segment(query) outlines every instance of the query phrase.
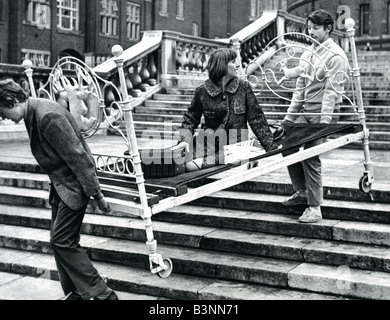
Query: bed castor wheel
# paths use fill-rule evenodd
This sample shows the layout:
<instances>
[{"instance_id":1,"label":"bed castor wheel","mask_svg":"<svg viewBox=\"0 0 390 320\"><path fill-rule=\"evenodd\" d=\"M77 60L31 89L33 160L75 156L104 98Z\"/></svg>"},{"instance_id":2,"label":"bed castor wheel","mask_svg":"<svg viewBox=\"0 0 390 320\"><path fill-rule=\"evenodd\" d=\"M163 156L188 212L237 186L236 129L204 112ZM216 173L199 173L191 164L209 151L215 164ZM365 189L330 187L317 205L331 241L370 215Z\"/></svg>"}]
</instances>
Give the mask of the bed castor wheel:
<instances>
[{"instance_id":1,"label":"bed castor wheel","mask_svg":"<svg viewBox=\"0 0 390 320\"><path fill-rule=\"evenodd\" d=\"M371 190L372 185L369 181L369 179L368 175L363 175L365 176L362 176L359 182L359 189L364 193L368 194Z\"/></svg>"},{"instance_id":2,"label":"bed castor wheel","mask_svg":"<svg viewBox=\"0 0 390 320\"><path fill-rule=\"evenodd\" d=\"M164 266L165 264L166 269L158 272L157 275L161 278L168 278L172 272L173 269L173 265L171 259L167 258L164 258L163 260Z\"/></svg>"}]
</instances>

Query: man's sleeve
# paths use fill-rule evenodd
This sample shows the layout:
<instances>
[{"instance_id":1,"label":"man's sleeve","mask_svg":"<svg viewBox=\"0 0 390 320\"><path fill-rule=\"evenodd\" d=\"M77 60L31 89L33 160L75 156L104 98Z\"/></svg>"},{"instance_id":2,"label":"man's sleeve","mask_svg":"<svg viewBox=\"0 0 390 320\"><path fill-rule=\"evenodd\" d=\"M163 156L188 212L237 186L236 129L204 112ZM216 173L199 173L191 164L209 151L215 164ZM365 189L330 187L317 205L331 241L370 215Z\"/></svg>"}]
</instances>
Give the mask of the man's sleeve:
<instances>
[{"instance_id":1,"label":"man's sleeve","mask_svg":"<svg viewBox=\"0 0 390 320\"><path fill-rule=\"evenodd\" d=\"M290 113L298 113L301 111L303 104L304 96L305 80L304 78L300 76L297 80L295 90L293 94L292 100L289 107L287 111L287 115L285 116L284 120L292 122L298 117L297 115L293 115ZM305 54L302 54L300 62L298 68L301 70L305 70L304 66L304 62Z\"/></svg>"},{"instance_id":2,"label":"man's sleeve","mask_svg":"<svg viewBox=\"0 0 390 320\"><path fill-rule=\"evenodd\" d=\"M344 59L340 56L334 56L329 62L328 68L329 70L329 77L327 81L324 89L324 93L322 103L322 108L321 113L333 113L337 101L339 100L344 89L343 80L347 75L348 77L347 65ZM325 124L329 124L332 119L332 115L322 115L321 118L320 123Z\"/></svg>"}]
</instances>

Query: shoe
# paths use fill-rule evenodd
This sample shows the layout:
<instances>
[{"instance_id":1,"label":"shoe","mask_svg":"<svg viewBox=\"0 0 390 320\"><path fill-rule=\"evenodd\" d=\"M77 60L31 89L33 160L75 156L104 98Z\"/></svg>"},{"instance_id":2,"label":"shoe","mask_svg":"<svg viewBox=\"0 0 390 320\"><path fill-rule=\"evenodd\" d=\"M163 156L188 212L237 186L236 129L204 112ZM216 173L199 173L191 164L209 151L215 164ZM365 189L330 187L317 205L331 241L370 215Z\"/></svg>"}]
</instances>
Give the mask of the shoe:
<instances>
[{"instance_id":1,"label":"shoe","mask_svg":"<svg viewBox=\"0 0 390 320\"><path fill-rule=\"evenodd\" d=\"M304 223L313 223L318 222L322 220L322 215L320 207L314 207L310 206L312 207L308 207L303 214L298 220L299 222Z\"/></svg>"},{"instance_id":2,"label":"shoe","mask_svg":"<svg viewBox=\"0 0 390 320\"><path fill-rule=\"evenodd\" d=\"M106 291L99 295L93 298L93 300L119 300L118 296L117 295L113 290L109 289L106 290Z\"/></svg>"},{"instance_id":3,"label":"shoe","mask_svg":"<svg viewBox=\"0 0 390 320\"><path fill-rule=\"evenodd\" d=\"M77 291L72 291L74 292L71 292L63 298L59 299L62 300L84 300L81 296Z\"/></svg>"},{"instance_id":4,"label":"shoe","mask_svg":"<svg viewBox=\"0 0 390 320\"><path fill-rule=\"evenodd\" d=\"M302 194L303 192L301 191L295 192L292 196L282 203L285 206L291 206L303 204L307 204L308 200L307 195L307 193Z\"/></svg>"}]
</instances>

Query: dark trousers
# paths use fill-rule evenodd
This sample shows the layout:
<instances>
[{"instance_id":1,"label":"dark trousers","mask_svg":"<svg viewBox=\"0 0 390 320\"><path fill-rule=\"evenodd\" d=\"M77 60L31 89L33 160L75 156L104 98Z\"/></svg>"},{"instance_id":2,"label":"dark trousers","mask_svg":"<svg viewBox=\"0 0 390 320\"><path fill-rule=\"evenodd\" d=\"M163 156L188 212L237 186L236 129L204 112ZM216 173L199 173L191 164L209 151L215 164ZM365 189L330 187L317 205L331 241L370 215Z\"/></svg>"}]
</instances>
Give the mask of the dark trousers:
<instances>
[{"instance_id":1,"label":"dark trousers","mask_svg":"<svg viewBox=\"0 0 390 320\"><path fill-rule=\"evenodd\" d=\"M53 251L58 271L61 284L66 296L69 292L78 291L81 295L83 299L88 300L104 292L108 287L92 264L84 249L79 245L81 228L87 205L76 212L64 204L52 186L50 196L50 204L52 208L52 220L50 244Z\"/></svg>"}]
</instances>

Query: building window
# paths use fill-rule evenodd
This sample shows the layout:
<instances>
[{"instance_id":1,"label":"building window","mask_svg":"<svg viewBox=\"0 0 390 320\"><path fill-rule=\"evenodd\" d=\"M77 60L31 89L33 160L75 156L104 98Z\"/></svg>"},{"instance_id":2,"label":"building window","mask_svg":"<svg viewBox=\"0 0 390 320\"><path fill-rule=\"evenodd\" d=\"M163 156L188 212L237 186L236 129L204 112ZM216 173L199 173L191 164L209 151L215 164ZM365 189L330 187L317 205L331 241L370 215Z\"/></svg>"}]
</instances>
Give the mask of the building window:
<instances>
[{"instance_id":1,"label":"building window","mask_svg":"<svg viewBox=\"0 0 390 320\"><path fill-rule=\"evenodd\" d=\"M127 4L127 16L126 21L127 35L127 39L136 41L140 40L141 18L141 6L136 4L129 2Z\"/></svg>"},{"instance_id":2,"label":"building window","mask_svg":"<svg viewBox=\"0 0 390 320\"><path fill-rule=\"evenodd\" d=\"M79 31L79 0L57 0L57 10L58 24L58 28L69 31Z\"/></svg>"},{"instance_id":3,"label":"building window","mask_svg":"<svg viewBox=\"0 0 390 320\"><path fill-rule=\"evenodd\" d=\"M4 2L0 1L0 21L3 21L3 3Z\"/></svg>"},{"instance_id":4,"label":"building window","mask_svg":"<svg viewBox=\"0 0 390 320\"><path fill-rule=\"evenodd\" d=\"M177 13L176 18L179 20L184 20L184 0L177 0Z\"/></svg>"},{"instance_id":5,"label":"building window","mask_svg":"<svg viewBox=\"0 0 390 320\"><path fill-rule=\"evenodd\" d=\"M101 34L111 36L117 36L118 34L118 26L119 16L118 1L116 0L102 0L100 1L101 5L101 9L100 13L101 21Z\"/></svg>"},{"instance_id":6,"label":"building window","mask_svg":"<svg viewBox=\"0 0 390 320\"><path fill-rule=\"evenodd\" d=\"M389 0L387 7L387 33L390 34L390 2Z\"/></svg>"},{"instance_id":7,"label":"building window","mask_svg":"<svg viewBox=\"0 0 390 320\"><path fill-rule=\"evenodd\" d=\"M192 35L195 37L199 37L199 24L195 22L193 22L192 25Z\"/></svg>"},{"instance_id":8,"label":"building window","mask_svg":"<svg viewBox=\"0 0 390 320\"><path fill-rule=\"evenodd\" d=\"M32 61L33 65L37 67L50 67L50 52L46 51L41 51L33 50L23 49L21 50L22 56L22 62L27 59Z\"/></svg>"},{"instance_id":9,"label":"building window","mask_svg":"<svg viewBox=\"0 0 390 320\"><path fill-rule=\"evenodd\" d=\"M364 4L360 6L360 35L368 35L370 32L370 5L368 4Z\"/></svg>"},{"instance_id":10,"label":"building window","mask_svg":"<svg viewBox=\"0 0 390 320\"><path fill-rule=\"evenodd\" d=\"M25 3L25 22L38 26L40 28L50 28L50 9L48 0L26 0Z\"/></svg>"},{"instance_id":11,"label":"building window","mask_svg":"<svg viewBox=\"0 0 390 320\"><path fill-rule=\"evenodd\" d=\"M262 12L262 0L251 0L250 13L250 18L248 18L252 21L255 20L261 16Z\"/></svg>"},{"instance_id":12,"label":"building window","mask_svg":"<svg viewBox=\"0 0 390 320\"><path fill-rule=\"evenodd\" d=\"M168 0L159 0L159 12L160 16L166 16L167 18L168 14Z\"/></svg>"}]
</instances>

